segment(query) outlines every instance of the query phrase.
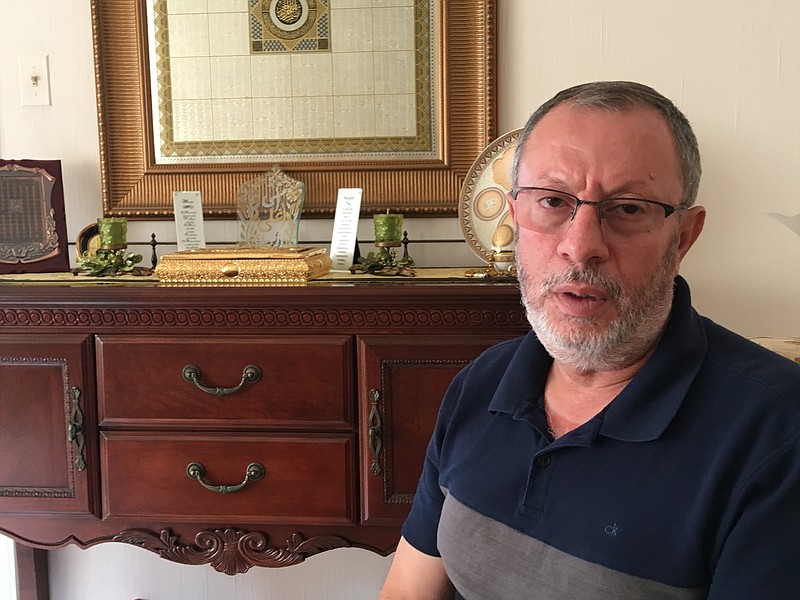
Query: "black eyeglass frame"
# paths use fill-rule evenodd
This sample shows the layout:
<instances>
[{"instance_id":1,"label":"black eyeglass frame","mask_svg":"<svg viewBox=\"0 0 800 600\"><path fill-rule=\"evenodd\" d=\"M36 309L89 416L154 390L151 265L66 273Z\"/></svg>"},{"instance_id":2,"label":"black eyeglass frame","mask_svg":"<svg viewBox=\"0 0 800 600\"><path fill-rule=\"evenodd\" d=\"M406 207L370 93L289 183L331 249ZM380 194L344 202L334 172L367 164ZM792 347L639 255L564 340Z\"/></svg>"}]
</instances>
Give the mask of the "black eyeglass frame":
<instances>
[{"instance_id":1,"label":"black eyeglass frame","mask_svg":"<svg viewBox=\"0 0 800 600\"><path fill-rule=\"evenodd\" d=\"M567 222L572 222L578 209L582 205L593 205L598 207L598 217L602 222L603 214L601 208L604 203L612 201L630 201L643 202L659 206L664 210L664 218L666 219L674 213L688 209L689 207L682 203L677 205L673 205L659 201L644 198L634 197L616 197L608 198L597 201L583 200L572 194L559 190L551 188L534 186L513 186L509 193L516 202L518 193L524 190L528 190L550 192L573 198L576 202L569 219Z\"/></svg>"}]
</instances>

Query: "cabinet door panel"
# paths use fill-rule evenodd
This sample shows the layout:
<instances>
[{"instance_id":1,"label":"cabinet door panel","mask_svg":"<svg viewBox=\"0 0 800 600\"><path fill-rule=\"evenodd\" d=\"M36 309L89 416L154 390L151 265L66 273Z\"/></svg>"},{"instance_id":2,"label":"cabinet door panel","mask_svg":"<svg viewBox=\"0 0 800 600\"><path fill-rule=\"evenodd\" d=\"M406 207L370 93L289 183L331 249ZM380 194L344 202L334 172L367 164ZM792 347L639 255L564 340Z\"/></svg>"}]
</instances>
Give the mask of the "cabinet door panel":
<instances>
[{"instance_id":1,"label":"cabinet door panel","mask_svg":"<svg viewBox=\"0 0 800 600\"><path fill-rule=\"evenodd\" d=\"M496 336L363 336L358 341L359 365L359 394L361 429L362 522L372 525L400 525L408 512L420 476L429 439L432 434L442 397L454 376L486 348L504 339Z\"/></svg>"},{"instance_id":2,"label":"cabinet door panel","mask_svg":"<svg viewBox=\"0 0 800 600\"><path fill-rule=\"evenodd\" d=\"M3 512L34 513L95 513L95 505L91 474L95 461L93 392L89 383L90 343L88 336L15 336L0 336L0 482L0 508Z\"/></svg>"}]
</instances>

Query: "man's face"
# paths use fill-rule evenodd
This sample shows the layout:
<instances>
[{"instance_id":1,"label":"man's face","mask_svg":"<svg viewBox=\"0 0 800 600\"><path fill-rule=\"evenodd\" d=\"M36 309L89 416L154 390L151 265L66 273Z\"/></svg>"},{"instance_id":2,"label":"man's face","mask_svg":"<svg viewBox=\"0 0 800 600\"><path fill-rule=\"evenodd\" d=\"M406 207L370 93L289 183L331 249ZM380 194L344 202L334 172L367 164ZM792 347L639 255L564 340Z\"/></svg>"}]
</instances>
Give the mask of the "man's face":
<instances>
[{"instance_id":1,"label":"man's face","mask_svg":"<svg viewBox=\"0 0 800 600\"><path fill-rule=\"evenodd\" d=\"M546 348L556 359L585 371L613 370L635 363L654 345L666 321L672 301L672 283L681 259L693 242L702 226L702 209L671 216L644 234L621 235L600 224L596 207L581 204L572 222L556 233L540 233L519 227L517 259L523 296L530 321ZM517 185L552 188L591 201L620 196L645 198L675 205L680 204L682 193L681 174L673 139L664 118L652 108L639 107L622 113L560 105L547 114L533 130L524 147ZM510 199L514 211L521 209Z\"/></svg>"}]
</instances>

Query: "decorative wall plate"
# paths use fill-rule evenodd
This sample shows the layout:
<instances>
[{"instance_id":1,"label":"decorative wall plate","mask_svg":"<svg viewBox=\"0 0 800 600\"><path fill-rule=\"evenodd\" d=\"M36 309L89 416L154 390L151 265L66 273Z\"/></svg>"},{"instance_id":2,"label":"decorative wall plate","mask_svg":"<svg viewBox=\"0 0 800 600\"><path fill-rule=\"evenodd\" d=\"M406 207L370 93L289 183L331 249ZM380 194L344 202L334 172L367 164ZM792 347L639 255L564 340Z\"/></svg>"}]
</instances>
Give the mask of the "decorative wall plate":
<instances>
[{"instance_id":1,"label":"decorative wall plate","mask_svg":"<svg viewBox=\"0 0 800 600\"><path fill-rule=\"evenodd\" d=\"M76 253L78 258L79 258L88 253L92 256L101 245L101 240L97 223L94 223L87 226L80 231L76 240Z\"/></svg>"},{"instance_id":2,"label":"decorative wall plate","mask_svg":"<svg viewBox=\"0 0 800 600\"><path fill-rule=\"evenodd\" d=\"M499 225L513 225L505 193L511 189L511 169L514 152L521 129L516 129L507 133L490 143L475 161L467 174L459 196L459 217L463 234L470 248L482 259L489 263L492 253L492 238Z\"/></svg>"}]
</instances>

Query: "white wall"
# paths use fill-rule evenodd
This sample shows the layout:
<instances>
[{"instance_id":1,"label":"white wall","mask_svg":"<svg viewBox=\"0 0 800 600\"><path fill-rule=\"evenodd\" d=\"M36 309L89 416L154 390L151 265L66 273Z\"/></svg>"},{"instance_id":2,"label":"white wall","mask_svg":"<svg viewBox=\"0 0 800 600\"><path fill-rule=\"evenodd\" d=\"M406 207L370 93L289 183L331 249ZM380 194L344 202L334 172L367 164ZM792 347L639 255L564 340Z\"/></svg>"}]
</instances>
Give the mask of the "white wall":
<instances>
[{"instance_id":1,"label":"white wall","mask_svg":"<svg viewBox=\"0 0 800 600\"><path fill-rule=\"evenodd\" d=\"M376 598L391 560L360 549L341 549L316 556L299 565L275 569L254 568L246 573L232 577L214 571L211 567L178 565L162 559L154 554L126 544L113 543L81 550L71 546L59 551L50 560L51 600L130 600L135 598L145 600L354 600ZM87 592L88 581L95 592Z\"/></svg>"},{"instance_id":2,"label":"white wall","mask_svg":"<svg viewBox=\"0 0 800 600\"><path fill-rule=\"evenodd\" d=\"M15 600L17 584L15 571L16 567L14 552L14 547L12 541L4 536L0 535L0 600Z\"/></svg>"},{"instance_id":3,"label":"white wall","mask_svg":"<svg viewBox=\"0 0 800 600\"><path fill-rule=\"evenodd\" d=\"M699 201L709 209L706 231L683 265L699 310L744 335L800 337L800 238L766 213L800 214L800 86L800 4L795 0L730 0L721 3L708 0L559 0L499 0L499 132L520 127L532 109L559 89L578 82L597 79L632 79L647 82L675 100L694 123L704 157L704 176ZM60 158L63 162L69 237L100 215L101 205L89 3L85 0L0 0L0 137L0 156L7 158ZM88 592L70 576L95 561L125 580L146 582L152 598L205 599L226 597L208 583L194 585L196 571L166 563L158 569L103 546L83 553L67 549L51 553L53 600L130 598L107 588ZM313 599L334 598L319 589L339 584L333 573L357 564L357 577L370 582L384 573L389 560L364 556L355 551L337 551L280 574L264 573L253 576L258 583L246 591L237 577L222 585L240 600L264 598L267 589L292 589L284 597ZM20 107L17 56L49 54L53 102L51 107ZM426 238L458 237L460 229L455 219L414 220L413 228ZM152 230L163 240L175 235L168 223L133 224L131 235L146 240ZM475 259L468 251L423 256L428 263L466 265ZM328 239L331 222L317 221L302 226L304 239ZM318 580L315 561L335 563L328 586ZM208 223L207 240L227 239L226 224ZM353 599L373 597L366 589Z\"/></svg>"}]
</instances>

